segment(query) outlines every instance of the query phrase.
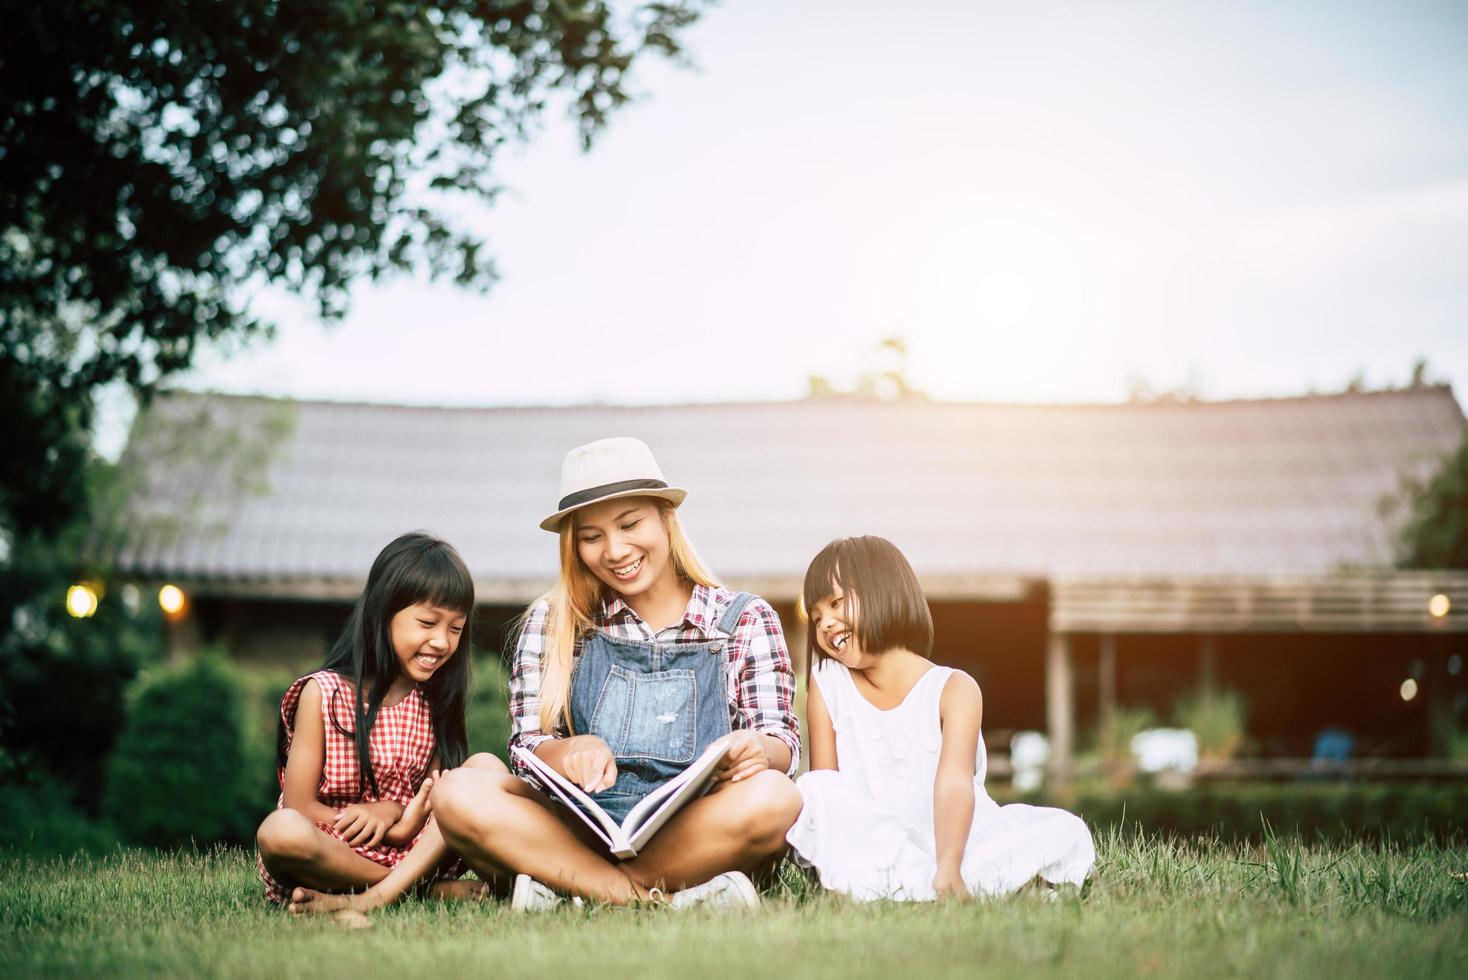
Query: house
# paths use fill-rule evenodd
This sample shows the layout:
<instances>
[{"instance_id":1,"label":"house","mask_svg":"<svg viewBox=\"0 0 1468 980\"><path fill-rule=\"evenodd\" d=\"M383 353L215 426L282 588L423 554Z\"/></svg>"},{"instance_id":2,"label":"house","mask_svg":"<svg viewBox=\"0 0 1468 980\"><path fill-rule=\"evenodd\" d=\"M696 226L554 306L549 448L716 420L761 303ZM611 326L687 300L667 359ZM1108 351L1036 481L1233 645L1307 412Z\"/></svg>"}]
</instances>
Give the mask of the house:
<instances>
[{"instance_id":1,"label":"house","mask_svg":"<svg viewBox=\"0 0 1468 980\"><path fill-rule=\"evenodd\" d=\"M1406 756L1428 753L1432 725L1467 715L1468 574L1393 570L1393 526L1380 507L1406 474L1427 474L1464 437L1465 417L1448 386L1258 400L1097 405L1015 405L821 398L800 401L643 407L441 408L289 401L178 392L162 397L136 426L122 462L135 481L128 518L115 541L119 570L136 579L179 584L192 600L174 641L224 643L236 656L301 662L321 656L380 547L401 531L423 527L456 544L475 575L482 610L478 645L502 649L504 628L553 580L557 550L537 522L554 507L561 456L576 444L613 435L637 435L652 446L671 481L691 491L681 514L696 547L723 580L771 599L798 650L802 641L795 606L806 562L833 536L868 533L890 537L909 556L928 590L938 633L937 658L973 671L985 690L987 731L1047 727L1062 765L1082 732L1117 705L1148 704L1164 715L1179 693L1201 683L1239 689L1250 702L1250 731L1267 754L1308 754L1311 735L1330 724L1358 733L1363 751Z\"/></svg>"}]
</instances>

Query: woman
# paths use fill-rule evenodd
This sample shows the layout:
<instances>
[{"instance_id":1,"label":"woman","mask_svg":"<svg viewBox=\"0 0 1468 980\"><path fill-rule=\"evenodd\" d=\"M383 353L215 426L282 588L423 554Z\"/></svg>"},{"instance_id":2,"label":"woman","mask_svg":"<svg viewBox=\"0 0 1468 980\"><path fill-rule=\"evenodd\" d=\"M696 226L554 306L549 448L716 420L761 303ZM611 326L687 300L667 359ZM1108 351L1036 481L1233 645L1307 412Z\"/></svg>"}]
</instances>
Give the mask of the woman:
<instances>
[{"instance_id":1,"label":"woman","mask_svg":"<svg viewBox=\"0 0 1468 980\"><path fill-rule=\"evenodd\" d=\"M616 437L572 449L563 462L560 506L540 526L560 536L560 573L555 587L526 610L511 677L512 744L534 753L618 817L722 736L729 740L713 791L681 809L633 859L617 863L574 815L566 812L524 778L485 771L447 773L432 793L432 807L445 839L483 878L513 875L516 908L547 908L565 894L621 904L672 896L672 904L753 905L759 900L747 876L779 857L802 802L790 778L799 759L799 729L793 708L794 676L778 618L763 599L721 588L699 561L683 534L675 513L687 491L668 486L648 446L635 439Z\"/></svg>"}]
</instances>

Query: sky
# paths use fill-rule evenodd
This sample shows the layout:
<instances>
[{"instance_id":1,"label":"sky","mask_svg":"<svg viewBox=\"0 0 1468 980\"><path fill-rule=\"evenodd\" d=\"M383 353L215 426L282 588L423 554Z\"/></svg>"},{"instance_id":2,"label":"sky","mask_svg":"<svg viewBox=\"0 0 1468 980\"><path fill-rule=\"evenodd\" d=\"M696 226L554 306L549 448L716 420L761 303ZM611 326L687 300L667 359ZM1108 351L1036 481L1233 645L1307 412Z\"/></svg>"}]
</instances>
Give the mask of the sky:
<instances>
[{"instance_id":1,"label":"sky","mask_svg":"<svg viewBox=\"0 0 1468 980\"><path fill-rule=\"evenodd\" d=\"M812 373L850 385L888 335L905 339L909 381L935 398L982 401L1118 402L1138 379L1159 390L1187 386L1207 398L1270 397L1339 389L1360 375L1372 387L1404 383L1418 357L1464 398L1468 376L1468 5L1460 2L1071 2L731 0L709 11L686 39L695 69L651 61L636 76L643 98L618 115L590 153L581 153L570 121L555 114L531 144L506 155L499 175L510 190L492 208L464 205L459 217L487 239L503 278L486 296L410 278L356 290L351 315L326 327L297 296L261 289L250 304L280 324L275 340L232 352L208 350L179 384L196 389L327 399L451 405L637 404L801 398Z\"/></svg>"}]
</instances>

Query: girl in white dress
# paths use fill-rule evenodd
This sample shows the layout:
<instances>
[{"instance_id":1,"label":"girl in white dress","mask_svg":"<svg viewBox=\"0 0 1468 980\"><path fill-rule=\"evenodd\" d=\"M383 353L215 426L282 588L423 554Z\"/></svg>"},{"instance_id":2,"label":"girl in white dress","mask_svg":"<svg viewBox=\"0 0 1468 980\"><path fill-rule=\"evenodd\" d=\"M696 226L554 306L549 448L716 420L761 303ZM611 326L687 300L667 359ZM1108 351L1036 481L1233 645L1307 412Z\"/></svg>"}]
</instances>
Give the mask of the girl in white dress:
<instances>
[{"instance_id":1,"label":"girl in white dress","mask_svg":"<svg viewBox=\"0 0 1468 980\"><path fill-rule=\"evenodd\" d=\"M862 899L932 900L936 898L1003 895L1035 879L1081 886L1095 863L1092 837L1083 820L1061 809L1015 804L999 807L984 790L986 755L980 732L982 698L978 685L966 673L930 662L933 620L911 565L894 545L878 537L834 540L812 562L803 584L812 670L808 701L811 770L797 781L804 808L786 837L801 861L816 868L823 887Z\"/></svg>"}]
</instances>

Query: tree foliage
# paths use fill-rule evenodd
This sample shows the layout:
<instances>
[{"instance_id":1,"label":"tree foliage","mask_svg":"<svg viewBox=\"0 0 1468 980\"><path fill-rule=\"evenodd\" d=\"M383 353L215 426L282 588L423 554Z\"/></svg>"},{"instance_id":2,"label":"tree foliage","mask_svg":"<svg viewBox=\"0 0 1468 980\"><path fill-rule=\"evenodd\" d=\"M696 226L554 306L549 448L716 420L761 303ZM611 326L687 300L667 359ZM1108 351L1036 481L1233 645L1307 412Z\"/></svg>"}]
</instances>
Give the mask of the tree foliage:
<instances>
[{"instance_id":1,"label":"tree foliage","mask_svg":"<svg viewBox=\"0 0 1468 980\"><path fill-rule=\"evenodd\" d=\"M1427 480L1404 479L1399 495L1390 501L1389 507L1402 506L1406 511L1406 520L1401 529L1398 545L1398 566L1408 568L1468 569L1468 428L1455 451L1445 456L1435 474Z\"/></svg>"},{"instance_id":2,"label":"tree foliage","mask_svg":"<svg viewBox=\"0 0 1468 980\"><path fill-rule=\"evenodd\" d=\"M74 619L66 614L64 604L68 586L76 581L87 530L80 522L72 522L57 536L30 534L15 539L0 566L0 795L13 791L17 784L42 784L60 789L65 797L94 812L103 788L105 761L125 721L125 691L139 669L156 657L162 643L156 605L135 586L107 587L100 573L92 584L99 594L98 608L90 618Z\"/></svg>"},{"instance_id":3,"label":"tree foliage","mask_svg":"<svg viewBox=\"0 0 1468 980\"><path fill-rule=\"evenodd\" d=\"M550 103L565 99L587 145L629 96L629 71L644 52L679 55L678 34L695 20L702 0L617 5L600 0L436 0L150 1L54 0L7 7L0 36L0 411L7 450L0 474L0 523L21 529L58 527L74 510L96 388L119 381L145 394L163 378L188 366L200 341L244 337L269 328L249 312L244 288L266 281L308 295L327 319L343 315L352 282L411 270L483 289L495 276L481 240L454 222L454 209L467 199L493 199L495 155L506 142L527 138Z\"/></svg>"},{"instance_id":4,"label":"tree foliage","mask_svg":"<svg viewBox=\"0 0 1468 980\"><path fill-rule=\"evenodd\" d=\"M908 344L902 337L896 335L882 338L865 351L861 372L847 385L838 385L825 375L807 374L807 398L854 398L868 400L892 401L927 397L910 379L907 366Z\"/></svg>"}]
</instances>

